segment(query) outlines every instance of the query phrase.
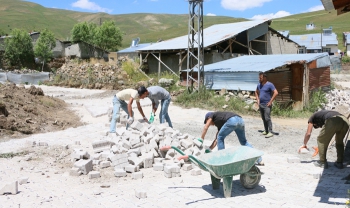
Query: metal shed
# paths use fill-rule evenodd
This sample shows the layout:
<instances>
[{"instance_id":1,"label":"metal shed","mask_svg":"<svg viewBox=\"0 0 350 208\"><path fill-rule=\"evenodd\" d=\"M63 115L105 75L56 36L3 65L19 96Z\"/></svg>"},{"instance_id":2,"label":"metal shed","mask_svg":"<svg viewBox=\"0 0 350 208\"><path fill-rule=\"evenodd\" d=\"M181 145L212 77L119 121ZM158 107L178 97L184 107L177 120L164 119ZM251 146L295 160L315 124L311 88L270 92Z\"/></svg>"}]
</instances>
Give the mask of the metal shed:
<instances>
[{"instance_id":1,"label":"metal shed","mask_svg":"<svg viewBox=\"0 0 350 208\"><path fill-rule=\"evenodd\" d=\"M276 31L269 27L270 21L266 20L263 21L248 21L232 23L212 25L204 30L204 64L209 64L243 55L256 55L281 53L285 54L286 53L292 54L297 53L299 45L296 43L280 34ZM177 75L183 70L187 68L187 57L188 35L183 36L155 43L147 47L137 50L140 56L140 64L147 63L150 73L158 72L159 75L163 70L168 70Z\"/></svg>"},{"instance_id":2,"label":"metal shed","mask_svg":"<svg viewBox=\"0 0 350 208\"><path fill-rule=\"evenodd\" d=\"M268 80L274 84L279 93L276 99L279 102L293 102L297 108L305 107L309 100L309 93L316 89L330 89L330 59L328 53L317 53L315 54L293 54L271 55L263 55L243 56L207 65L204 66L205 76L205 84L208 89L219 90L223 88L230 90L238 90L255 91L258 83L258 76L259 72L266 72L268 75Z\"/></svg>"}]
</instances>

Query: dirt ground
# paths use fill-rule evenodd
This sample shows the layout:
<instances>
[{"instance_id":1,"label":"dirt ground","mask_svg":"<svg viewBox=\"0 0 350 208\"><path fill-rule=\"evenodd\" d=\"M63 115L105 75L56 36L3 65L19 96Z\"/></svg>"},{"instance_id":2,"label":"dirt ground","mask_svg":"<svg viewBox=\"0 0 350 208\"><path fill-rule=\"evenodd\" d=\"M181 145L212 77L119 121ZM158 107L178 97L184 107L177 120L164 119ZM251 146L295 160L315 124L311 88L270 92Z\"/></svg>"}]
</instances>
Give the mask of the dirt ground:
<instances>
[{"instance_id":1,"label":"dirt ground","mask_svg":"<svg viewBox=\"0 0 350 208\"><path fill-rule=\"evenodd\" d=\"M0 142L15 138L21 138L31 134L62 130L71 127L76 127L82 125L82 124L78 116L68 109L66 103L59 99L47 96L45 96L43 90L39 87L31 86L28 90L23 86L17 86L14 84L8 84L4 85L0 84Z\"/></svg>"}]
</instances>

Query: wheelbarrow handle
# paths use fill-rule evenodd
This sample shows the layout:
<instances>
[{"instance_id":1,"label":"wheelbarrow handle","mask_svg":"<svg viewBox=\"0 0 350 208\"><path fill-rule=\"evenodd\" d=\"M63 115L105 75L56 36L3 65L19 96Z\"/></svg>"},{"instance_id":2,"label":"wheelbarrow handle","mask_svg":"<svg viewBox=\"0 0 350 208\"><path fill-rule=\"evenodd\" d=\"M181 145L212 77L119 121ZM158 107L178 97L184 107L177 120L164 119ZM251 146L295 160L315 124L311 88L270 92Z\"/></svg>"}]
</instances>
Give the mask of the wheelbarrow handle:
<instances>
[{"instance_id":1,"label":"wheelbarrow handle","mask_svg":"<svg viewBox=\"0 0 350 208\"><path fill-rule=\"evenodd\" d=\"M207 171L208 171L207 167L202 163L195 157L192 155L186 155L183 151L178 148L174 146L171 146L171 148L175 150L181 154L181 155L183 155L178 158L183 159L187 158L193 163L200 167L202 170Z\"/></svg>"}]
</instances>

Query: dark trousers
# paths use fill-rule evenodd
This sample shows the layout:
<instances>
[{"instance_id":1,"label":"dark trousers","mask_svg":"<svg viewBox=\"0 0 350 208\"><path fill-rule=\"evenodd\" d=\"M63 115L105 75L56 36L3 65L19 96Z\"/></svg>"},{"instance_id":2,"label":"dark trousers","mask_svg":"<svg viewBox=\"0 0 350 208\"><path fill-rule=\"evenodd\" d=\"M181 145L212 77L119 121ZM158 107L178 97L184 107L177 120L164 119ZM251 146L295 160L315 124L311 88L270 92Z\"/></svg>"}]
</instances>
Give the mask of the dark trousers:
<instances>
[{"instance_id":1,"label":"dark trousers","mask_svg":"<svg viewBox=\"0 0 350 208\"><path fill-rule=\"evenodd\" d=\"M271 110L272 106L266 106L266 104L260 104L259 106L259 110L261 115L262 121L263 119L264 128L266 133L272 132L272 123L270 113L271 115Z\"/></svg>"}]
</instances>

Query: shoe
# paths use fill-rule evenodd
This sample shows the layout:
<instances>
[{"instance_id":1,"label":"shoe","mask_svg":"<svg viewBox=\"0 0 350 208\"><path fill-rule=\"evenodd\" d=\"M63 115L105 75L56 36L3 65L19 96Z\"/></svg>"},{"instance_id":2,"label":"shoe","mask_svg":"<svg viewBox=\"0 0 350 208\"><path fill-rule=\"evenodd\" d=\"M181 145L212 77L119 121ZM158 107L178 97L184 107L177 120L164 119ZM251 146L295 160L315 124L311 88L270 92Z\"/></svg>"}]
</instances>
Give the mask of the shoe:
<instances>
[{"instance_id":1,"label":"shoe","mask_svg":"<svg viewBox=\"0 0 350 208\"><path fill-rule=\"evenodd\" d=\"M273 136L274 135L270 132L266 134L265 138L269 138Z\"/></svg>"},{"instance_id":2,"label":"shoe","mask_svg":"<svg viewBox=\"0 0 350 208\"><path fill-rule=\"evenodd\" d=\"M335 162L334 165L336 167L339 169L343 169L343 163L341 162Z\"/></svg>"},{"instance_id":3,"label":"shoe","mask_svg":"<svg viewBox=\"0 0 350 208\"><path fill-rule=\"evenodd\" d=\"M327 162L323 162L317 161L313 163L316 167L320 167L326 169L328 169L328 163Z\"/></svg>"},{"instance_id":4,"label":"shoe","mask_svg":"<svg viewBox=\"0 0 350 208\"><path fill-rule=\"evenodd\" d=\"M259 161L261 162L256 162L256 165L259 166L264 166L265 165L263 161Z\"/></svg>"},{"instance_id":5,"label":"shoe","mask_svg":"<svg viewBox=\"0 0 350 208\"><path fill-rule=\"evenodd\" d=\"M267 135L266 131L264 131L263 130L262 135Z\"/></svg>"}]
</instances>

